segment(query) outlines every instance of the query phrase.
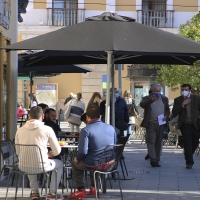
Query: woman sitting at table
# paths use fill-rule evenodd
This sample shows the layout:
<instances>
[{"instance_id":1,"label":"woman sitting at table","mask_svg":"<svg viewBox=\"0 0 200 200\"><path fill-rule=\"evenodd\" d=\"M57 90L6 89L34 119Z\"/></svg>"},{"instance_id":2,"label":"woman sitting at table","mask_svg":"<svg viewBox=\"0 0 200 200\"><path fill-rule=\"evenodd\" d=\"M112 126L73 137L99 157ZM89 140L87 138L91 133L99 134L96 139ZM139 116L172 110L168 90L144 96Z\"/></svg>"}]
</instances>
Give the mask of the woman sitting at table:
<instances>
[{"instance_id":1,"label":"woman sitting at table","mask_svg":"<svg viewBox=\"0 0 200 200\"><path fill-rule=\"evenodd\" d=\"M18 102L17 104L17 118L19 119L23 118L22 117L25 113L24 109L20 108L20 106Z\"/></svg>"}]
</instances>

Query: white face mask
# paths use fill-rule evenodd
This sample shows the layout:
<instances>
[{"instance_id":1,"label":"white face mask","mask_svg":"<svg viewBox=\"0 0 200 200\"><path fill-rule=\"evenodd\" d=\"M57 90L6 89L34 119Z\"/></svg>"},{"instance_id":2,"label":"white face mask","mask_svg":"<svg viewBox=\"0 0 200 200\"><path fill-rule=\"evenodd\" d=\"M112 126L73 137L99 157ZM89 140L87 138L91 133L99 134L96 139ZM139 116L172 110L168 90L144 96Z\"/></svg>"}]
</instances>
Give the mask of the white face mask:
<instances>
[{"instance_id":1,"label":"white face mask","mask_svg":"<svg viewBox=\"0 0 200 200\"><path fill-rule=\"evenodd\" d=\"M182 91L182 95L185 97L189 95L189 91L184 91L186 90Z\"/></svg>"}]
</instances>

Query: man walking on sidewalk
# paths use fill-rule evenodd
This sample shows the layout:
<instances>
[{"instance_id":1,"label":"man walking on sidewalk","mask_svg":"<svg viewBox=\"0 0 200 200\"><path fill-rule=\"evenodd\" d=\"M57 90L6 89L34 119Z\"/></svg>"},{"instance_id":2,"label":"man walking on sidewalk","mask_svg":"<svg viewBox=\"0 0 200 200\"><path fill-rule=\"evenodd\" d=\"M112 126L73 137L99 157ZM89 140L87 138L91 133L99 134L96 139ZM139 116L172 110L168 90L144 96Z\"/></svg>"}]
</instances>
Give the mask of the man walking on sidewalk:
<instances>
[{"instance_id":1,"label":"man walking on sidewalk","mask_svg":"<svg viewBox=\"0 0 200 200\"><path fill-rule=\"evenodd\" d=\"M150 163L152 167L162 167L159 163L160 159L161 145L163 137L163 133L165 128L170 111L169 110L168 98L160 94L161 89L161 85L159 84L153 84L151 88L152 93L150 95L143 97L143 98L140 104L141 107L144 108L144 119L141 124L142 127L146 128L146 139L148 150L148 151L150 158ZM160 120L158 119L161 118Z\"/></svg>"},{"instance_id":2,"label":"man walking on sidewalk","mask_svg":"<svg viewBox=\"0 0 200 200\"><path fill-rule=\"evenodd\" d=\"M200 132L198 127L197 120L199 115L200 109L200 96L195 95L191 93L191 86L188 84L184 84L181 86L182 90L182 95L174 99L174 104L172 112L174 116L178 115L179 116L178 123L178 128L180 128L183 137L184 147L184 152L186 163L186 167L187 169L191 169L194 163L193 159L193 155L199 143Z\"/></svg>"}]
</instances>

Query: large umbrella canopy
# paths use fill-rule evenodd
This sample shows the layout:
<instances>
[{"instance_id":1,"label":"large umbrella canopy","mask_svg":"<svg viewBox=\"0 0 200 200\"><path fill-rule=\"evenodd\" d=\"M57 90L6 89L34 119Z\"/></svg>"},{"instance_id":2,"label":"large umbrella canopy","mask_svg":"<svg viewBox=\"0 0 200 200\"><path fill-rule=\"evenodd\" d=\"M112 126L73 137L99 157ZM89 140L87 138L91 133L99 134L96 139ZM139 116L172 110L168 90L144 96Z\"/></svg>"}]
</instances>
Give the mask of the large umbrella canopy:
<instances>
[{"instance_id":1,"label":"large umbrella canopy","mask_svg":"<svg viewBox=\"0 0 200 200\"><path fill-rule=\"evenodd\" d=\"M27 67L29 67L34 66L34 62L37 62L39 66L51 65L55 65L76 64L74 63L81 64L107 64L107 53L105 52L92 52L90 53L88 52L83 55L82 56L83 52L78 52L49 50L45 50L26 57L26 61L23 62L25 62ZM114 63L117 64L132 64L130 63L139 64L170 64L189 65L193 64L197 59L197 56L189 56L178 54L172 56L162 55L119 55L118 51L113 53L114 59ZM127 54L129 54L128 51Z\"/></svg>"},{"instance_id":2,"label":"large umbrella canopy","mask_svg":"<svg viewBox=\"0 0 200 200\"><path fill-rule=\"evenodd\" d=\"M171 64L191 64L200 58L200 44L191 40L171 33L137 23L135 20L130 18L119 16L113 13L103 13L102 15L89 18L84 22L68 27L63 28L37 37L4 47L7 50L48 50L63 51L67 52L68 56L73 56L73 64L78 64L89 63L89 61L84 62L80 58L81 56L89 58L96 58L96 64L98 64L100 60L107 60L108 67L107 74L107 85L110 85L110 80L111 68L113 71L113 63L119 62L125 64L127 58L129 64L133 63L164 64L166 63ZM106 116L106 122L109 122L110 89L108 87L106 99L107 103ZM72 63L71 57L68 57L68 63ZM136 62L133 61L139 58L140 56L142 58ZM114 106L114 92L113 93L113 101L112 106ZM114 120L114 112L112 118L112 123Z\"/></svg>"},{"instance_id":3,"label":"large umbrella canopy","mask_svg":"<svg viewBox=\"0 0 200 200\"><path fill-rule=\"evenodd\" d=\"M189 62L186 60L185 61L191 64L196 60L196 57L200 56L200 44L196 42L171 33L137 23L134 19L121 17L113 13L104 13L104 14L96 17L88 18L87 21L71 26L67 27L30 39L14 44L5 47L6 50L45 50L70 51L71 56L75 52L80 52L80 56L88 56L93 55L95 51L100 55L105 55L105 51L113 51L117 60L123 59L122 63L126 63L124 58L131 55L137 60L138 57L145 57L136 62L141 64L144 62L150 64L155 61L156 58L162 56L167 56L169 61L169 57L171 58L173 63L171 64L177 64L179 59L181 63L185 60L185 56L190 57ZM129 63L136 63L133 58L128 60ZM154 59L151 58L147 56L154 56ZM76 61L75 63L79 64L81 63ZM166 62L167 58L162 61ZM149 62L146 58L150 58ZM174 60L178 61L175 63ZM176 56L179 56L177 59ZM159 58L158 61L160 64ZM180 57L183 56L182 59Z\"/></svg>"},{"instance_id":4,"label":"large umbrella canopy","mask_svg":"<svg viewBox=\"0 0 200 200\"><path fill-rule=\"evenodd\" d=\"M22 76L29 75L31 71L32 72L34 73L34 76L41 76L43 75L50 76L62 73L84 73L91 72L92 70L86 67L74 65L60 65L56 63L54 64L48 65L48 63L47 62L44 66L38 65L38 62L34 62L31 67L24 67L26 66L24 60L25 58L26 60L27 54L25 53L22 54L18 54L18 76ZM32 54L30 55L35 55L33 54Z\"/></svg>"}]
</instances>

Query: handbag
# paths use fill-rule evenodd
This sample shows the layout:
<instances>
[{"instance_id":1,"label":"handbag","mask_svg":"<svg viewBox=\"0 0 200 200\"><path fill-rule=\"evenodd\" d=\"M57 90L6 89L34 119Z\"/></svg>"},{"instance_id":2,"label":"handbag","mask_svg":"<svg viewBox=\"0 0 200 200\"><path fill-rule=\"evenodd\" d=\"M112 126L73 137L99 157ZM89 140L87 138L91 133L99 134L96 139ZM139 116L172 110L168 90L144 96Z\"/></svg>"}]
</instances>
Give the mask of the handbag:
<instances>
[{"instance_id":1,"label":"handbag","mask_svg":"<svg viewBox=\"0 0 200 200\"><path fill-rule=\"evenodd\" d=\"M73 101L72 99L69 105L68 105L64 113L64 119L67 120L70 114L71 110L71 104Z\"/></svg>"},{"instance_id":2,"label":"handbag","mask_svg":"<svg viewBox=\"0 0 200 200\"><path fill-rule=\"evenodd\" d=\"M132 103L129 108L129 115L133 116L137 118L138 115L136 111L134 103Z\"/></svg>"}]
</instances>

